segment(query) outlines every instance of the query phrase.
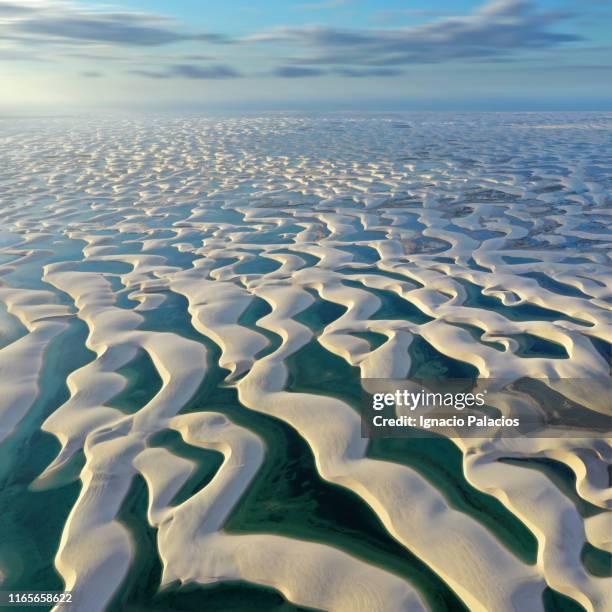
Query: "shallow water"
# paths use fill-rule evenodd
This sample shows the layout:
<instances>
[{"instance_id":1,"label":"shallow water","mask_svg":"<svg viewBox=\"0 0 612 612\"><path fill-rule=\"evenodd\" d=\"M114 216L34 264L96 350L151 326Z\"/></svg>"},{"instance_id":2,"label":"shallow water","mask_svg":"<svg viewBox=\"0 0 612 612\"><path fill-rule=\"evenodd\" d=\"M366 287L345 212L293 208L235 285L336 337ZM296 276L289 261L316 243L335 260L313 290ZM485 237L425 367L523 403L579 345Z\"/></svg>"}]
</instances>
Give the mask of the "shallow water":
<instances>
[{"instance_id":1,"label":"shallow water","mask_svg":"<svg viewBox=\"0 0 612 612\"><path fill-rule=\"evenodd\" d=\"M5 193L0 222L0 352L27 338L29 331L13 313L27 297L31 325L60 316L69 328L48 343L38 380L38 398L0 446L0 588L61 590L64 579L53 563L63 533L70 537L66 519L83 487L79 477L87 455L105 435L124 441L140 432L131 426L143 407L154 405L163 389L161 358L147 353L142 338L170 332L206 348L205 376L191 397L171 407L175 414L218 412L258 437L266 449L263 463L222 525L229 534L272 533L286 537L298 551L301 540L324 544L403 579L434 611L469 608L443 576L449 570L440 551L415 550L390 530L385 518L394 508L375 509L347 474L348 458L332 446L338 481L323 479L317 445L326 443L324 430L317 441L263 405L241 403L236 386L250 381L254 363L282 359L287 375L282 391L338 400L360 414L362 360L393 347L397 330L406 335L411 379L478 379L484 359L492 376L511 377L513 372L549 373L562 378L608 374L610 359L610 230L606 223L610 200L597 185L608 185L610 116L596 113L584 115L362 115L323 117L177 118L26 121L8 126L0 149L11 147L8 167L0 169L0 186ZM547 457L547 451L588 452L598 465L611 455L604 441L581 440L577 449L552 439L507 455L497 438L468 446L440 436L371 439L362 458L406 467L420 478L422 495L439 494L444 504L478 526L479 540L465 543L466 563L480 555L479 543L492 541L518 566L533 570L539 546L529 521L543 534L565 529L561 515L525 517L517 491L506 492L507 483L479 481L479 462L468 468L468 455L512 467L528 488L534 469L573 504L582 520L606 511L594 498L581 498L571 465ZM148 523L145 509L152 492L136 470L116 520L128 528L135 546L130 568L107 607L112 610L306 610L264 581L260 584L213 577L217 584L175 584L158 593L162 568L155 528ZM67 389L68 374L123 344L135 346L136 356L115 370L127 384L104 405L118 410L127 425L97 424L69 447L71 459L37 489L36 480L60 452L64 440L41 429L49 414L61 413L68 399L94 397L95 386ZM193 462L194 470L169 504L172 509L187 504L225 468L222 451L190 445L161 418L143 442ZM534 602L551 611L581 608L564 594L583 587L558 581L573 572L543 568ZM283 328L266 328L284 306L273 290L308 291L314 302L288 316L304 328L304 339L287 350L291 340ZM609 576L609 553L583 538L569 538L588 576ZM239 355L237 377L219 365L224 351L240 335L257 334L266 344L252 355ZM219 335L197 331L191 317L200 308L208 309L207 325ZM246 302L238 314L222 296L229 287ZM488 574L465 588L486 590L486 580L504 580L491 566ZM144 320L132 328L124 317L137 307ZM377 298L380 306L366 316L365 299ZM53 311L53 304L66 304L75 317ZM420 517L422 532L435 528L429 517ZM364 354L350 353L356 339L362 340ZM465 536L459 531L445 534L454 543ZM516 340L516 350L505 349L502 339ZM505 305L493 292L503 292L511 300Z\"/></svg>"}]
</instances>

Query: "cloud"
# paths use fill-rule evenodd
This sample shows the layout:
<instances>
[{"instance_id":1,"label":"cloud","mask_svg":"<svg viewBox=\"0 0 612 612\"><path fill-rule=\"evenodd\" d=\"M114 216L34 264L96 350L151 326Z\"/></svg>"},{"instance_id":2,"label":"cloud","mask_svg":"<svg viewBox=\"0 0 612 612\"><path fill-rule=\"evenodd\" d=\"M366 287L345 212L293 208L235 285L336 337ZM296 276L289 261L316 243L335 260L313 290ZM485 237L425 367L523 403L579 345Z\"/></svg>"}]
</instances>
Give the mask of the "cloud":
<instances>
[{"instance_id":1,"label":"cloud","mask_svg":"<svg viewBox=\"0 0 612 612\"><path fill-rule=\"evenodd\" d=\"M73 0L0 0L0 38L5 44L0 53L0 60L44 60L87 61L96 70L106 62L124 62L130 74L153 79L229 79L243 76L239 70L229 65L243 61L247 73L255 55L269 42L273 51L263 62L262 75L293 79L334 75L343 79L398 77L406 65L458 62L508 63L526 51L538 51L540 56L557 51L564 44L581 39L577 35L560 32L558 26L571 16L567 13L538 9L531 0L496 0L487 3L462 16L436 16L425 9L431 21L408 27L346 28L327 26L282 27L236 39L220 33L189 31L174 19L148 12L135 12ZM338 0L314 1L306 6L331 9L344 3ZM209 54L199 43L215 44L217 50L230 50L232 55L219 53ZM171 55L165 47L176 43L190 43ZM276 45L283 45L283 59L279 60Z\"/></svg>"},{"instance_id":2,"label":"cloud","mask_svg":"<svg viewBox=\"0 0 612 612\"><path fill-rule=\"evenodd\" d=\"M195 79L218 79L235 78L241 75L238 72L229 66L225 65L200 66L189 64L180 64L178 65L173 65L170 70L173 76Z\"/></svg>"},{"instance_id":3,"label":"cloud","mask_svg":"<svg viewBox=\"0 0 612 612\"><path fill-rule=\"evenodd\" d=\"M293 63L316 65L371 65L386 66L433 63L460 60L487 60L509 57L521 51L545 49L582 39L575 35L557 32L552 28L570 15L557 11L537 11L532 2L525 0L500 0L486 4L466 16L442 18L426 24L396 29L368 29L354 30L323 26L314 26L299 28L279 28L250 37L250 42L278 42L295 45L307 51L307 55L294 58Z\"/></svg>"},{"instance_id":4,"label":"cloud","mask_svg":"<svg viewBox=\"0 0 612 612\"><path fill-rule=\"evenodd\" d=\"M369 68L335 68L325 69L317 67L287 65L278 67L267 73L245 76L269 76L293 79L317 77L331 75L353 78L388 77L401 75L402 71L395 68L381 68L377 67ZM202 66L190 64L174 64L160 69L132 69L127 72L132 75L155 79L187 78L192 79L221 79L236 78L244 76L233 68L226 65L220 65Z\"/></svg>"},{"instance_id":5,"label":"cloud","mask_svg":"<svg viewBox=\"0 0 612 612\"><path fill-rule=\"evenodd\" d=\"M402 75L401 69L376 67L370 68L351 68L345 67L325 69L316 67L312 67L290 65L278 67L270 73L278 78L305 78L329 75L334 75L343 77L356 78L387 77Z\"/></svg>"},{"instance_id":6,"label":"cloud","mask_svg":"<svg viewBox=\"0 0 612 612\"><path fill-rule=\"evenodd\" d=\"M80 73L82 77L91 78L99 78L104 76L104 73L103 73L99 71L89 70L91 71L84 71Z\"/></svg>"},{"instance_id":7,"label":"cloud","mask_svg":"<svg viewBox=\"0 0 612 612\"><path fill-rule=\"evenodd\" d=\"M325 71L320 69L301 66L282 66L273 70L273 75L284 78L301 78L325 75Z\"/></svg>"},{"instance_id":8,"label":"cloud","mask_svg":"<svg viewBox=\"0 0 612 612\"><path fill-rule=\"evenodd\" d=\"M220 34L208 33L192 33L181 30L173 20L162 16L144 13L121 11L103 11L90 7L58 2L24 2L22 6L0 0L0 16L4 17L0 24L0 37L28 44L36 43L51 44L55 43L68 44L94 43L133 47L157 46L192 40L214 43L224 43L228 40Z\"/></svg>"},{"instance_id":9,"label":"cloud","mask_svg":"<svg viewBox=\"0 0 612 612\"><path fill-rule=\"evenodd\" d=\"M26 13L31 12L36 9L26 4L18 4L10 2L0 2L0 16L4 17L14 15L22 15Z\"/></svg>"},{"instance_id":10,"label":"cloud","mask_svg":"<svg viewBox=\"0 0 612 612\"><path fill-rule=\"evenodd\" d=\"M214 58L208 55L198 54L188 54L180 56L181 59L189 62L194 61L208 61L214 59Z\"/></svg>"},{"instance_id":11,"label":"cloud","mask_svg":"<svg viewBox=\"0 0 612 612\"><path fill-rule=\"evenodd\" d=\"M128 71L129 73L138 76L157 79L182 78L203 80L236 78L241 76L239 72L227 65L219 65L201 66L190 64L175 64L160 70L136 69Z\"/></svg>"},{"instance_id":12,"label":"cloud","mask_svg":"<svg viewBox=\"0 0 612 612\"><path fill-rule=\"evenodd\" d=\"M340 76L355 78L382 77L387 77L398 76L403 74L402 70L395 68L381 68L375 67L373 68L339 68L332 71L336 74Z\"/></svg>"}]
</instances>

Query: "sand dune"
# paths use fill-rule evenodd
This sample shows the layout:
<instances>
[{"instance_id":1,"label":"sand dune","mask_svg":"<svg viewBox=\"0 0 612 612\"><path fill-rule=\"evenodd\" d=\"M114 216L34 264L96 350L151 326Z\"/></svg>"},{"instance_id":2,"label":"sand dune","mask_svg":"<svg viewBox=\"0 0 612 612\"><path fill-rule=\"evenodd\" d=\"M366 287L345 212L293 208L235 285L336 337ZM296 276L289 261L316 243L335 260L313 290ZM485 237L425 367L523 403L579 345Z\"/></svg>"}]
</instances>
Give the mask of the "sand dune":
<instances>
[{"instance_id":1,"label":"sand dune","mask_svg":"<svg viewBox=\"0 0 612 612\"><path fill-rule=\"evenodd\" d=\"M0 240L0 433L0 452L24 452L36 435L46 464L22 485L34 496L56 490L76 464L80 486L59 524L44 570L73 591L77 610L118 609L141 588L141 557L160 563L159 598L187 586L244 583L274 589L295 605L335 611L454 609L509 611L553 610L563 595L591 611L611 608L610 579L601 568L611 553L610 437L587 429L565 438L548 423L537 437L509 438L492 429L482 436L439 441L439 457L413 451L386 455L362 434L357 398L361 379L402 378L432 371L449 378L456 371L493 380L488 401L503 415L538 416L537 404L504 383L535 377L583 408L610 418L610 351L612 320L607 143L611 123L607 115L551 117L501 114L487 117L408 115L401 132L391 116L176 119L77 122L68 138L63 120L32 124L2 141L0 151L22 141L0 173L3 187ZM256 496L261 531L230 528L249 496ZM67 352L84 355L54 392L47 364L69 361ZM352 510L324 506L322 488L351 498ZM31 591L8 574L0 547L0 586ZM76 346L63 339L78 325L86 326L87 340ZM377 524L357 538L351 515ZM137 517L131 499L142 489L148 506ZM304 474L311 455L315 475L295 484L291 474ZM290 452L286 470L275 481L269 472ZM154 551L146 552L136 521L148 530ZM278 499L261 502L258 490L278 489ZM27 561L27 546L9 553ZM304 513L300 532L292 512Z\"/></svg>"}]
</instances>

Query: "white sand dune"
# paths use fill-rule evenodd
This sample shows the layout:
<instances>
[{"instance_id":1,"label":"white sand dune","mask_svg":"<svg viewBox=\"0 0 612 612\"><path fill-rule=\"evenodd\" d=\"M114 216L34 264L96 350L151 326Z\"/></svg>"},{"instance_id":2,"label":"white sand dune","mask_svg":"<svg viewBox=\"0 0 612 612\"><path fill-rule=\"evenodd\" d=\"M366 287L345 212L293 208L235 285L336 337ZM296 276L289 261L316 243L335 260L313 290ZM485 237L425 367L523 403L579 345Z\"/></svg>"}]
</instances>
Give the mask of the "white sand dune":
<instances>
[{"instance_id":1,"label":"white sand dune","mask_svg":"<svg viewBox=\"0 0 612 612\"><path fill-rule=\"evenodd\" d=\"M30 291L0 287L0 299L8 306L8 311L19 318L29 333L0 350L0 380L2 380L2 392L0 396L0 442L12 433L33 404L39 392L38 381L43 364L44 353L51 341L67 328L66 321L71 315L68 308L55 302L53 294L46 291Z\"/></svg>"},{"instance_id":2,"label":"white sand dune","mask_svg":"<svg viewBox=\"0 0 612 612\"><path fill-rule=\"evenodd\" d=\"M27 429L35 401L45 399L44 364L64 357L55 346L77 318L88 326L87 346L95 357L66 378L70 397L54 411L41 408L37 423L61 443L59 454L30 485L33 491L53 488L56 475L83 453L80 493L65 522L53 564L81 611L104 610L130 583L141 545L120 517L138 476L144 479L148 495L147 523L156 530L163 585L243 581L276 589L294 604L335 611L427 610L430 591L332 544L269 533L234 533L225 528L228 518L257 479L269 448L245 423L257 413L275 417L307 442L323 480L354 492L374 512L389 535L417 557L471 610L530 611L548 609L542 598L548 587L597 612L612 607L610 579L597 576L584 558L585 545L611 553L610 439L587 430L568 438L547 426L538 438L508 438L491 429L484 438L453 438L466 480L475 490L497 499L537 540L537 558L532 566L521 560L491 526L456 505L438 481L400 463L370 458L355 405L331 393L293 392L292 358L312 342L328 355L358 368L362 378L406 378L418 361L418 341L449 360L475 367L481 377L508 381L537 377L572 401L609 418L610 366L605 356L612 340L607 139L612 125L606 114L498 116L406 116L401 131L396 118L379 116L127 120L120 125L108 120L72 124L69 138L62 120L8 132L0 151L12 146L9 167L0 169L0 300L28 331L0 348L0 441ZM200 468L167 447L151 445L153 435L169 429L180 433L182 443L222 453L223 462L211 481L178 504L175 497ZM162 387L130 412L113 407L113 400L130 387L130 368L141 355L149 356ZM201 389L202 382L218 376L220 367L228 372L222 385L237 391L245 421L238 426ZM489 401L505 415L537 416L537 406L524 394L509 391L501 382L491 387ZM542 461L555 462L559 479L540 468ZM187 298L188 312L179 312L176 296ZM153 381L136 379L143 393ZM377 349L367 338L382 335ZM193 329L209 341L195 340Z\"/></svg>"}]
</instances>

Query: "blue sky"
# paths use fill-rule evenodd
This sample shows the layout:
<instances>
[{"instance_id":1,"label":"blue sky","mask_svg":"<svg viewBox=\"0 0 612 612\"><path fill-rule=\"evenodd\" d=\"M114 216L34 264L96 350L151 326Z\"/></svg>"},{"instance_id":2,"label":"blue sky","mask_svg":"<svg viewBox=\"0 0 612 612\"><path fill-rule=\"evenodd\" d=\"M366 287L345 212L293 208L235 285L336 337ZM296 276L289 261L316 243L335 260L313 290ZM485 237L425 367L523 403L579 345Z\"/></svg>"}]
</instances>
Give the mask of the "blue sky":
<instances>
[{"instance_id":1,"label":"blue sky","mask_svg":"<svg viewBox=\"0 0 612 612\"><path fill-rule=\"evenodd\" d=\"M309 110L362 109L367 110L454 109L469 110L608 109L612 107L612 6L606 0L494 0L489 2L404 0L201 1L125 0L117 2L86 0L0 0L0 110L113 109L140 110Z\"/></svg>"}]
</instances>

